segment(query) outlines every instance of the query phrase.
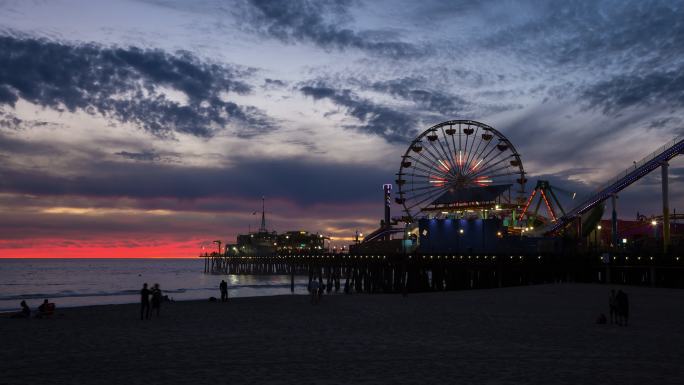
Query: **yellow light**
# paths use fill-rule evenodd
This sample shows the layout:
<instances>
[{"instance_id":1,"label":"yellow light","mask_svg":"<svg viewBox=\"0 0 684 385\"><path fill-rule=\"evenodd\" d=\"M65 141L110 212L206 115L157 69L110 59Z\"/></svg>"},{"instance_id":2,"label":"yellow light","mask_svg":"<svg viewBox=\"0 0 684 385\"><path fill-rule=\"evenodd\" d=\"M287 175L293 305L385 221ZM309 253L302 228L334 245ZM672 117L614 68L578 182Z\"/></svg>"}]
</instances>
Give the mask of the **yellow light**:
<instances>
[{"instance_id":1,"label":"yellow light","mask_svg":"<svg viewBox=\"0 0 684 385\"><path fill-rule=\"evenodd\" d=\"M602 228L601 224L600 226L599 224L597 227L598 230L601 230Z\"/></svg>"},{"instance_id":2,"label":"yellow light","mask_svg":"<svg viewBox=\"0 0 684 385\"><path fill-rule=\"evenodd\" d=\"M658 223L654 220L650 222L652 223L651 224L654 226L658 225L656 224Z\"/></svg>"},{"instance_id":3,"label":"yellow light","mask_svg":"<svg viewBox=\"0 0 684 385\"><path fill-rule=\"evenodd\" d=\"M499 210L500 209L500 205L496 205L495 208L495 210Z\"/></svg>"},{"instance_id":4,"label":"yellow light","mask_svg":"<svg viewBox=\"0 0 684 385\"><path fill-rule=\"evenodd\" d=\"M459 229L459 233L462 234L464 233L464 230L463 229Z\"/></svg>"}]
</instances>

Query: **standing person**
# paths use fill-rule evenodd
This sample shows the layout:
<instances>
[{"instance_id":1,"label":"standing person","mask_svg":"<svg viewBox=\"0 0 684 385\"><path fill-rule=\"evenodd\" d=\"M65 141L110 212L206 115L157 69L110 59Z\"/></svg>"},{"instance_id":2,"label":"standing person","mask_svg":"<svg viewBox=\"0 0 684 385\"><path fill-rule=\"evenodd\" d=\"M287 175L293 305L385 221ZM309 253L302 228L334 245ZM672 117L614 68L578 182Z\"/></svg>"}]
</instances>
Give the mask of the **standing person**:
<instances>
[{"instance_id":1,"label":"standing person","mask_svg":"<svg viewBox=\"0 0 684 385\"><path fill-rule=\"evenodd\" d=\"M150 291L148 288L148 284L144 283L143 287L140 293L141 295L141 304L140 317L142 321L143 319L143 314L145 314L145 318L148 319L150 318L150 304L149 299Z\"/></svg>"},{"instance_id":2,"label":"standing person","mask_svg":"<svg viewBox=\"0 0 684 385\"><path fill-rule=\"evenodd\" d=\"M624 326L628 326L629 310L629 302L627 294L620 290L619 290L616 296L617 307L620 317L624 323Z\"/></svg>"},{"instance_id":3,"label":"standing person","mask_svg":"<svg viewBox=\"0 0 684 385\"><path fill-rule=\"evenodd\" d=\"M156 309L156 314L159 318L160 312L160 306L162 299L162 293L160 289L159 283L155 283L152 290L152 308L154 312Z\"/></svg>"},{"instance_id":4,"label":"standing person","mask_svg":"<svg viewBox=\"0 0 684 385\"><path fill-rule=\"evenodd\" d=\"M221 300L222 302L226 302L228 298L228 291L227 282L224 280L222 280L219 286L221 295Z\"/></svg>"},{"instance_id":5,"label":"standing person","mask_svg":"<svg viewBox=\"0 0 684 385\"><path fill-rule=\"evenodd\" d=\"M311 281L310 295L311 293L311 303L314 304L318 303L319 291L319 282L315 279Z\"/></svg>"},{"instance_id":6,"label":"standing person","mask_svg":"<svg viewBox=\"0 0 684 385\"><path fill-rule=\"evenodd\" d=\"M618 314L617 313L617 309L616 294L614 289L611 289L609 300L610 324L611 323L612 324L617 323Z\"/></svg>"}]
</instances>

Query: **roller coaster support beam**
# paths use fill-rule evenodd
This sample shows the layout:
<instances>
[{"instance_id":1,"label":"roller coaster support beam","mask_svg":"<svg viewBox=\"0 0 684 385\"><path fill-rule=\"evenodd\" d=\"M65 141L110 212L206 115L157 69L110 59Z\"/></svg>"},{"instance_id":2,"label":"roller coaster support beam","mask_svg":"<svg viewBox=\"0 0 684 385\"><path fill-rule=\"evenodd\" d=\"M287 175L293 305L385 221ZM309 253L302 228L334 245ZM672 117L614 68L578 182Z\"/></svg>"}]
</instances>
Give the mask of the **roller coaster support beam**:
<instances>
[{"instance_id":1,"label":"roller coaster support beam","mask_svg":"<svg viewBox=\"0 0 684 385\"><path fill-rule=\"evenodd\" d=\"M667 161L661 162L662 193L663 215L663 252L667 253L670 241L669 204L669 198L668 171L669 165Z\"/></svg>"},{"instance_id":2,"label":"roller coaster support beam","mask_svg":"<svg viewBox=\"0 0 684 385\"><path fill-rule=\"evenodd\" d=\"M613 248L618 246L617 215L617 198L618 198L616 194L612 194L611 197L612 208L611 227L611 240Z\"/></svg>"}]
</instances>

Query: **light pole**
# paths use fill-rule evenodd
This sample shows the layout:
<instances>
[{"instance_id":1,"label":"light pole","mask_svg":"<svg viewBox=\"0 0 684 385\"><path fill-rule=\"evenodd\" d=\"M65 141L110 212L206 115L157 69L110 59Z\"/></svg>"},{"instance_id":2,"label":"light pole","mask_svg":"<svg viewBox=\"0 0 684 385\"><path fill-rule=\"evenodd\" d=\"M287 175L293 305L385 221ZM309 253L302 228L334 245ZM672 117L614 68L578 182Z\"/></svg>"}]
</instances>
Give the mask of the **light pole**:
<instances>
[{"instance_id":1,"label":"light pole","mask_svg":"<svg viewBox=\"0 0 684 385\"><path fill-rule=\"evenodd\" d=\"M598 235L602 227L600 224L599 224L596 229L595 234L595 246L597 251L599 251L599 250Z\"/></svg>"}]
</instances>

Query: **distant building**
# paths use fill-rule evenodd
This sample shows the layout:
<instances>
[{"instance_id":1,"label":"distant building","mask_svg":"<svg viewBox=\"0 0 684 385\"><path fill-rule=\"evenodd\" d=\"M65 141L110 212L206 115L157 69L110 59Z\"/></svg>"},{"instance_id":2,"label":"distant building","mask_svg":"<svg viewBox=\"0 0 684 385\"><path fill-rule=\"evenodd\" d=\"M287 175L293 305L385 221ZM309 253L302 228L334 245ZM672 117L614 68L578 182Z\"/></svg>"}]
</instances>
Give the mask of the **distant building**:
<instances>
[{"instance_id":1,"label":"distant building","mask_svg":"<svg viewBox=\"0 0 684 385\"><path fill-rule=\"evenodd\" d=\"M269 232L266 227L266 223L264 205L262 197L262 214L261 225L258 231L246 234L238 234L236 244L227 244L225 248L226 255L237 256L270 256L280 254L311 254L322 253L328 249L325 246L325 240L330 238L318 233L311 233L307 231L290 231L279 234L274 231Z\"/></svg>"}]
</instances>

